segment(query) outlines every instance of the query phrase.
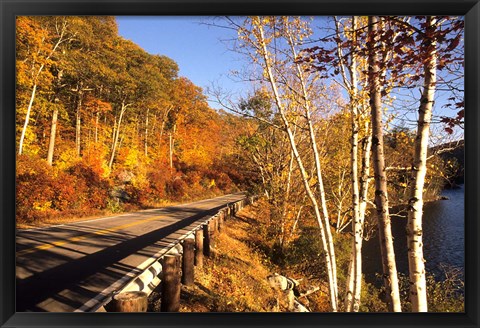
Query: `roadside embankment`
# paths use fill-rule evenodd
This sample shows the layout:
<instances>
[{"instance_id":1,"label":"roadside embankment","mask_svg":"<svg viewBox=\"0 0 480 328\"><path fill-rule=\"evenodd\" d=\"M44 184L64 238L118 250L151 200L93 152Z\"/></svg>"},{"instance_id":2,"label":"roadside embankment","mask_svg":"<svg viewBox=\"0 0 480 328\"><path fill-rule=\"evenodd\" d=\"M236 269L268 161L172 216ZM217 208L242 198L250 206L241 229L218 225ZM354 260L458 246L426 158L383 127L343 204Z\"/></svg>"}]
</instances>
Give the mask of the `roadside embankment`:
<instances>
[{"instance_id":1,"label":"roadside embankment","mask_svg":"<svg viewBox=\"0 0 480 328\"><path fill-rule=\"evenodd\" d=\"M226 221L221 233L216 236L213 246L213 256L204 258L203 267L195 269L195 283L191 286L182 286L180 306L180 312L256 312L275 311L276 299L274 292L268 284L266 278L271 273L267 258L248 245L250 225L249 220L253 214L254 206L249 206L239 212L233 217ZM149 297L149 311L160 311L160 288L156 288Z\"/></svg>"}]
</instances>

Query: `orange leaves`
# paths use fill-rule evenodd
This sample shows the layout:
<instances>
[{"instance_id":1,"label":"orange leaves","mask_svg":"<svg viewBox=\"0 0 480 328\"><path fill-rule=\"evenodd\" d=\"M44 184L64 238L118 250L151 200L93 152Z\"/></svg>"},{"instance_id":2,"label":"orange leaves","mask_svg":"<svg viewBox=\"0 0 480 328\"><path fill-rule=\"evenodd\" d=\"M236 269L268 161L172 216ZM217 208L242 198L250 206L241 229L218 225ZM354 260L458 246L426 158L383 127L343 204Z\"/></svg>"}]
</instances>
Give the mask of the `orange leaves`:
<instances>
[{"instance_id":1,"label":"orange leaves","mask_svg":"<svg viewBox=\"0 0 480 328\"><path fill-rule=\"evenodd\" d=\"M96 98L89 94L87 94L84 104L85 108L90 112L96 113L99 112L108 112L112 110L112 105L108 102L103 101L97 98Z\"/></svg>"},{"instance_id":2,"label":"orange leaves","mask_svg":"<svg viewBox=\"0 0 480 328\"><path fill-rule=\"evenodd\" d=\"M110 171L107 164L106 160L107 152L105 148L100 144L96 144L94 143L88 147L85 151L82 160L87 167L91 168L94 173L99 176L105 178L109 175Z\"/></svg>"},{"instance_id":3,"label":"orange leaves","mask_svg":"<svg viewBox=\"0 0 480 328\"><path fill-rule=\"evenodd\" d=\"M96 209L105 208L108 196L109 183L90 167L83 163L76 164L65 171L47 165L46 161L34 156L21 155L17 157L16 196L16 207L17 219L21 221L35 221L62 212L63 216L67 213L82 215Z\"/></svg>"},{"instance_id":4,"label":"orange leaves","mask_svg":"<svg viewBox=\"0 0 480 328\"><path fill-rule=\"evenodd\" d=\"M54 191L51 187L54 177L51 169L46 162L26 155L17 156L16 183L16 208L17 218L29 221L35 220L47 216L51 211L51 201L54 195Z\"/></svg>"}]
</instances>

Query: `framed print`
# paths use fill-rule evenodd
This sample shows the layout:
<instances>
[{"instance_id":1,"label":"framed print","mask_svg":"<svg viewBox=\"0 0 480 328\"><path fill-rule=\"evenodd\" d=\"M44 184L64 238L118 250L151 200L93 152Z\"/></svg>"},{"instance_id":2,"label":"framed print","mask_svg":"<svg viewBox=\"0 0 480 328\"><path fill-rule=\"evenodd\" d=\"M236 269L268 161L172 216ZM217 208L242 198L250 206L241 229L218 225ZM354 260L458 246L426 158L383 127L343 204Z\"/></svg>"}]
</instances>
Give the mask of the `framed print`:
<instances>
[{"instance_id":1,"label":"framed print","mask_svg":"<svg viewBox=\"0 0 480 328\"><path fill-rule=\"evenodd\" d=\"M0 122L1 226L0 327L72 326L81 327L299 326L310 327L403 326L478 327L479 200L479 59L480 5L477 0L367 1L163 1L87 1L1 0L1 55Z\"/></svg>"}]
</instances>

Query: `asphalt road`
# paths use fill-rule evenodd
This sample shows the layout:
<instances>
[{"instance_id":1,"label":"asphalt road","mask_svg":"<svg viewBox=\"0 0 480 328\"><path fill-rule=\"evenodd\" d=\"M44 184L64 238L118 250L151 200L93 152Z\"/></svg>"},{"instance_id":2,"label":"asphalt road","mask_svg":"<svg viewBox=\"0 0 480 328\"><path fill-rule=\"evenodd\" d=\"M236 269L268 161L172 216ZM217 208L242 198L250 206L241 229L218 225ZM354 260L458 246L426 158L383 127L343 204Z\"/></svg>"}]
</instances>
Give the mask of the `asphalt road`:
<instances>
[{"instance_id":1,"label":"asphalt road","mask_svg":"<svg viewBox=\"0 0 480 328\"><path fill-rule=\"evenodd\" d=\"M39 229L17 230L16 242L16 312L65 312L84 311L102 300L102 295L110 295L128 282L132 278L141 272L140 268L151 261L152 257L165 253L176 240L190 231L201 222L214 214L227 204L242 199L244 194L232 194L212 199L158 209L147 210L110 217Z\"/></svg>"}]
</instances>

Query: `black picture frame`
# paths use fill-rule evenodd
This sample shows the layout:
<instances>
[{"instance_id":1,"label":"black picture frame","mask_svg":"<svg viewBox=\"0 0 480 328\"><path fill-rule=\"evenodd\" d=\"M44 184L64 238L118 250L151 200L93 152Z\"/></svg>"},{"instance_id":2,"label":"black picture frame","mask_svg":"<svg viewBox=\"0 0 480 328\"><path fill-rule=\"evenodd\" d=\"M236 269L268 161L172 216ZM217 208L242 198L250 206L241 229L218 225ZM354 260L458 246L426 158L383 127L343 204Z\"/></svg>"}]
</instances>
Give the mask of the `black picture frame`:
<instances>
[{"instance_id":1,"label":"black picture frame","mask_svg":"<svg viewBox=\"0 0 480 328\"><path fill-rule=\"evenodd\" d=\"M480 233L478 224L480 199L478 190L479 180L479 140L480 78L479 68L480 48L480 5L477 0L357 0L283 0L279 1L227 0L95 0L0 0L1 41L0 130L0 176L1 186L0 209L0 260L0 327L185 327L244 326L256 327L277 326L324 327L479 327L479 246L478 237ZM465 55L466 61L465 78L466 82L465 95L466 112L465 129L466 165L465 199L466 207L465 238L466 242L465 257L466 296L465 301L465 313L416 313L359 313L196 313L15 313L15 98L15 15L244 15L248 14L292 15L465 15Z\"/></svg>"}]
</instances>

